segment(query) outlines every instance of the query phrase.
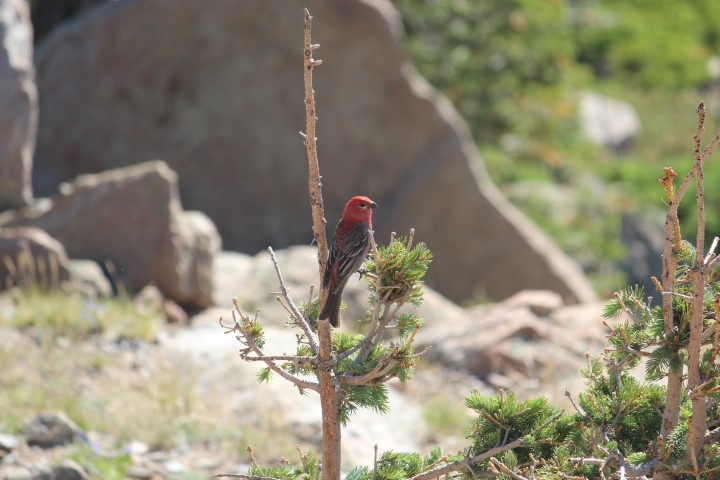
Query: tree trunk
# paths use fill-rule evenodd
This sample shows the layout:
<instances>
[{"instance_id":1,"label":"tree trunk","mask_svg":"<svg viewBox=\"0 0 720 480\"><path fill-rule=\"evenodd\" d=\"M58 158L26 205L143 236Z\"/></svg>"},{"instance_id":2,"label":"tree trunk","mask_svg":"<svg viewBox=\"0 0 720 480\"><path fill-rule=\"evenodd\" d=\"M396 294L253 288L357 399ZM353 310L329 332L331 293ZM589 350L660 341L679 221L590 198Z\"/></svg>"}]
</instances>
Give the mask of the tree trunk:
<instances>
[{"instance_id":1,"label":"tree trunk","mask_svg":"<svg viewBox=\"0 0 720 480\"><path fill-rule=\"evenodd\" d=\"M329 320L319 320L318 325L320 367L318 371L318 378L320 386L320 395L322 415L322 432L323 436L322 451L322 480L340 480L341 464L341 432L339 414L341 392L339 388L339 383L335 377L331 344Z\"/></svg>"}]
</instances>

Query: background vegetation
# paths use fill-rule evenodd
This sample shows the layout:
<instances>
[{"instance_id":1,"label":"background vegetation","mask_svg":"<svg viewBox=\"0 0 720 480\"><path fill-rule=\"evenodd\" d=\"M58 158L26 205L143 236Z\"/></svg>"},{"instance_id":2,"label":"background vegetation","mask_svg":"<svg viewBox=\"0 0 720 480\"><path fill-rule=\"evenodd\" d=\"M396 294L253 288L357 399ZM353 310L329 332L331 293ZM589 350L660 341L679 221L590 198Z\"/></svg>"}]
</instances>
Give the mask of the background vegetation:
<instances>
[{"instance_id":1,"label":"background vegetation","mask_svg":"<svg viewBox=\"0 0 720 480\"><path fill-rule=\"evenodd\" d=\"M720 71L720 32L720 3L713 0L690 0L686 2L634 0L624 1L603 0L555 1L519 0L393 0L403 15L410 55L420 72L453 101L469 123L491 177L503 188L512 201L558 241L562 247L581 262L604 295L623 282L616 264L625 254L619 238L621 214L639 214L660 225L662 193L656 183L663 166L681 164L689 160L695 107L703 99L710 108L706 128L716 130L720 113ZM591 90L631 103L638 111L643 131L635 143L622 151L610 151L591 145L581 137L576 111L578 91ZM708 237L720 234L720 191L707 191ZM569 205L556 197L569 190L577 201ZM708 185L720 182L720 171L708 172ZM546 195L527 195L527 184ZM692 228L693 215L682 215Z\"/></svg>"}]
</instances>

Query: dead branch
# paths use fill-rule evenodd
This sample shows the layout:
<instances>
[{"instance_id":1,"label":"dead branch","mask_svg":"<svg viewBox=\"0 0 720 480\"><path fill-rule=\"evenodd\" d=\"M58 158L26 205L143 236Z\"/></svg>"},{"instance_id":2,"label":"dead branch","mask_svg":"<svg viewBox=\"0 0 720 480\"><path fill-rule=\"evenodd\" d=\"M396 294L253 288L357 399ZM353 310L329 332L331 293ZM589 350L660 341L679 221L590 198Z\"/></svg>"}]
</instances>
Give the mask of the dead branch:
<instances>
[{"instance_id":1,"label":"dead branch","mask_svg":"<svg viewBox=\"0 0 720 480\"><path fill-rule=\"evenodd\" d=\"M497 473L503 473L507 475L516 480L530 480L522 476L515 473L498 459L492 456L490 459L491 464L496 467L499 472Z\"/></svg>"},{"instance_id":2,"label":"dead branch","mask_svg":"<svg viewBox=\"0 0 720 480\"><path fill-rule=\"evenodd\" d=\"M270 370L299 387L315 391L319 391L319 384L301 379L294 376L281 368L271 360L263 360L266 365ZM254 352L256 357L267 357L261 349L257 345L253 336L248 333L241 323L239 323L235 317L235 312L233 312L233 318L235 321L234 331L239 332L243 339L245 344ZM247 315L243 314L237 299L233 299L233 303L237 312L244 324L250 323L250 319Z\"/></svg>"},{"instance_id":3,"label":"dead branch","mask_svg":"<svg viewBox=\"0 0 720 480\"><path fill-rule=\"evenodd\" d=\"M240 474L221 473L213 475L213 478L235 478L247 480L281 480L274 477L259 476Z\"/></svg>"},{"instance_id":4,"label":"dead branch","mask_svg":"<svg viewBox=\"0 0 720 480\"><path fill-rule=\"evenodd\" d=\"M283 279L276 257L272 248L268 247L269 252L280 284L281 293L295 320L299 324L308 340L310 346L314 354L318 354L318 346L314 335L307 321L303 315L299 310L290 296L289 291Z\"/></svg>"},{"instance_id":5,"label":"dead branch","mask_svg":"<svg viewBox=\"0 0 720 480\"><path fill-rule=\"evenodd\" d=\"M304 84L306 115L306 132L304 136L309 168L308 185L312 211L314 237L317 242L319 273L321 281L324 276L328 255L321 179L317 151L316 122L317 121L312 78L314 68L322 63L320 60L314 60L311 53L320 46L312 43L311 33L312 27L312 17L307 9L304 9ZM340 480L340 471L341 453L340 449L341 433L339 417L340 401L340 384L334 373L335 361L333 357L329 320L318 320L317 325L319 346L317 351L319 364L316 372L318 379L321 404L323 441L322 458L323 477L327 480ZM319 306L324 304L328 293L324 288L320 290Z\"/></svg>"},{"instance_id":6,"label":"dead branch","mask_svg":"<svg viewBox=\"0 0 720 480\"><path fill-rule=\"evenodd\" d=\"M324 206L322 194L322 187L317 150L316 123L317 119L316 114L313 84L313 71L314 67L321 65L323 61L313 59L313 50L320 48L320 44L312 44L311 32L312 24L312 17L307 9L304 9L304 47L303 51L304 63L304 100L306 112L306 132L302 134L306 148L309 170L309 180L308 185L311 203L313 223L313 234L318 246L318 259L320 279L324 276L328 254L328 248L325 227L327 222L324 215ZM321 292L321 304L325 302Z\"/></svg>"},{"instance_id":7,"label":"dead branch","mask_svg":"<svg viewBox=\"0 0 720 480\"><path fill-rule=\"evenodd\" d=\"M704 175L703 164L706 157L700 153L700 144L704 130L705 111L703 102L698 106L698 127L695 138L694 159L694 166L696 181L696 195L697 225L695 259L692 273L693 295L690 324L690 337L688 347L687 389L693 391L700 385L701 381L700 369L704 306L704 298L706 274L704 254L705 236L704 185ZM688 421L688 448L686 453L696 472L698 470L697 457L702 450L703 438L706 428L706 406L705 399L701 397L692 398L692 414Z\"/></svg>"}]
</instances>

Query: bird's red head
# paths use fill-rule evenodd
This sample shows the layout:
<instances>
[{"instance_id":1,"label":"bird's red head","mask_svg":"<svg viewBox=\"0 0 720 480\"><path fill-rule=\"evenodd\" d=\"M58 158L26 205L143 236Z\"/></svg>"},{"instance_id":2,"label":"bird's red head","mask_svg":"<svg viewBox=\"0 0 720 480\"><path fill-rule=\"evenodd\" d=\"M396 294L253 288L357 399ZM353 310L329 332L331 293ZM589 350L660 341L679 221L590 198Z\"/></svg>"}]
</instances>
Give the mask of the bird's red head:
<instances>
[{"instance_id":1,"label":"bird's red head","mask_svg":"<svg viewBox=\"0 0 720 480\"><path fill-rule=\"evenodd\" d=\"M367 222L371 230L372 228L372 209L376 208L377 204L369 198L365 196L354 196L346 204L342 217L345 222Z\"/></svg>"}]
</instances>

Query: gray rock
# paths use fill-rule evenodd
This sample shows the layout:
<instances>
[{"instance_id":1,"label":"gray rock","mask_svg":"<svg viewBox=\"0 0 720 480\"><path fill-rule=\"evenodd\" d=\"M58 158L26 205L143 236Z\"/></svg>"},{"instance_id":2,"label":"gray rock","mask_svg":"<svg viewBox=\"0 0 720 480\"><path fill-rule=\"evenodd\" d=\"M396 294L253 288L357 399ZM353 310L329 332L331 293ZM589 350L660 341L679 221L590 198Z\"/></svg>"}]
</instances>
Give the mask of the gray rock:
<instances>
[{"instance_id":1,"label":"gray rock","mask_svg":"<svg viewBox=\"0 0 720 480\"><path fill-rule=\"evenodd\" d=\"M626 248L626 254L620 263L620 267L625 275L627 285L639 285L644 287L646 294L661 298L649 277L654 276L660 279L662 272L663 228L661 223L654 223L648 219L638 215L626 214L622 216L620 238Z\"/></svg>"},{"instance_id":2,"label":"gray rock","mask_svg":"<svg viewBox=\"0 0 720 480\"><path fill-rule=\"evenodd\" d=\"M0 290L15 286L27 286L43 288L60 287L70 280L69 262L65 249L61 243L44 231L37 228L3 228L0 223Z\"/></svg>"},{"instance_id":3,"label":"gray rock","mask_svg":"<svg viewBox=\"0 0 720 480\"><path fill-rule=\"evenodd\" d=\"M3 480L36 480L36 477L31 470L23 466L13 465L0 465L0 478Z\"/></svg>"},{"instance_id":4,"label":"gray rock","mask_svg":"<svg viewBox=\"0 0 720 480\"><path fill-rule=\"evenodd\" d=\"M502 304L510 308L522 306L528 307L530 311L537 316L542 317L549 315L563 306L563 302L561 296L555 292L544 290L538 290L536 291L524 290L503 301Z\"/></svg>"},{"instance_id":5,"label":"gray rock","mask_svg":"<svg viewBox=\"0 0 720 480\"><path fill-rule=\"evenodd\" d=\"M44 448L49 448L72 443L81 432L81 429L66 415L62 412L50 412L41 414L23 427L23 432L26 438L28 445Z\"/></svg>"},{"instance_id":6,"label":"gray rock","mask_svg":"<svg viewBox=\"0 0 720 480\"><path fill-rule=\"evenodd\" d=\"M119 282L132 293L149 284L154 284L168 297L183 305L203 308L211 303L213 258L220 245L218 234L211 222L202 214L195 212L183 212L177 188L177 176L163 161L154 161L92 175L84 175L65 185L62 193L55 196L49 204L44 204L36 210L10 211L0 215L0 226L32 226L41 228L60 240L72 257L112 263Z\"/></svg>"},{"instance_id":7,"label":"gray rock","mask_svg":"<svg viewBox=\"0 0 720 480\"><path fill-rule=\"evenodd\" d=\"M52 468L52 476L53 480L87 480L89 477L84 468L76 462L65 458L60 464Z\"/></svg>"},{"instance_id":8,"label":"gray rock","mask_svg":"<svg viewBox=\"0 0 720 480\"><path fill-rule=\"evenodd\" d=\"M33 60L33 33L28 4L26 0L8 0L0 2L0 110L2 114L0 118L0 210L25 206L32 200L31 174L33 154L35 149L38 103Z\"/></svg>"},{"instance_id":9,"label":"gray rock","mask_svg":"<svg viewBox=\"0 0 720 480\"><path fill-rule=\"evenodd\" d=\"M18 438L14 435L6 433L0 433L0 458L14 449L18 447L19 443Z\"/></svg>"},{"instance_id":10,"label":"gray rock","mask_svg":"<svg viewBox=\"0 0 720 480\"><path fill-rule=\"evenodd\" d=\"M154 474L153 470L144 465L130 465L127 470L126 473L129 478L140 480L149 480L153 478Z\"/></svg>"},{"instance_id":11,"label":"gray rock","mask_svg":"<svg viewBox=\"0 0 720 480\"><path fill-rule=\"evenodd\" d=\"M555 401L562 401L564 389L578 391L583 382L579 370L586 365L586 352L596 355L606 346L605 331L601 316L603 305L599 303L566 307L561 305L557 296L551 292L522 292L502 303L473 308L465 321L446 322L441 319L435 323L431 323L419 334L417 349L429 344L434 348L426 358L432 362L472 374L499 387L510 388L519 392L535 391L543 385L545 394Z\"/></svg>"},{"instance_id":12,"label":"gray rock","mask_svg":"<svg viewBox=\"0 0 720 480\"><path fill-rule=\"evenodd\" d=\"M308 7L316 20L313 40L322 45L316 56L324 61L314 77L319 119L318 134L327 219L332 230L345 202L353 194L365 193L379 202L375 224L378 241L386 241L392 229L403 235L412 226L436 254L427 283L457 302L481 292L497 300L523 289L552 288L569 303L593 300L594 292L576 265L511 205L490 182L465 124L450 103L421 79L406 61L399 14L388 0L354 0L342 2L286 0L216 0L210 3L191 0L128 0L100 6L57 29L40 46L36 55L42 106L34 181L39 192L50 195L60 183L82 173L96 172L142 160L164 157L179 175L182 197L187 206L204 212L216 223L227 248L254 254L270 245L279 249L295 244L307 244L312 239L304 147L297 133L305 124L301 73L302 7Z\"/></svg>"},{"instance_id":13,"label":"gray rock","mask_svg":"<svg viewBox=\"0 0 720 480\"><path fill-rule=\"evenodd\" d=\"M109 280L105 275L100 266L97 262L90 260L69 259L69 268L72 279L73 289L81 292L93 297L109 297L112 293L112 287Z\"/></svg>"},{"instance_id":14,"label":"gray rock","mask_svg":"<svg viewBox=\"0 0 720 480\"><path fill-rule=\"evenodd\" d=\"M595 144L620 152L627 148L632 141L640 134L641 126L639 117L634 107L627 103L602 95L592 92L581 92L579 100L580 119L583 133L586 139Z\"/></svg>"}]
</instances>

